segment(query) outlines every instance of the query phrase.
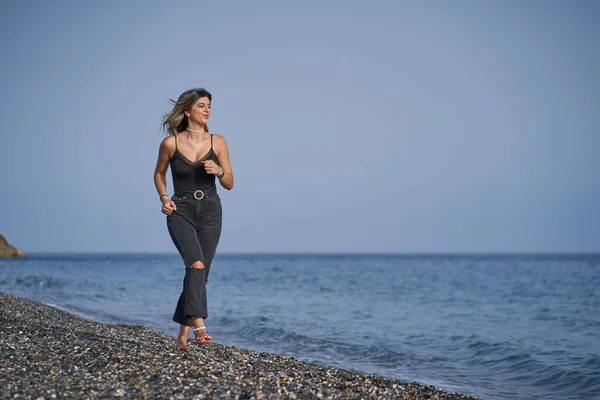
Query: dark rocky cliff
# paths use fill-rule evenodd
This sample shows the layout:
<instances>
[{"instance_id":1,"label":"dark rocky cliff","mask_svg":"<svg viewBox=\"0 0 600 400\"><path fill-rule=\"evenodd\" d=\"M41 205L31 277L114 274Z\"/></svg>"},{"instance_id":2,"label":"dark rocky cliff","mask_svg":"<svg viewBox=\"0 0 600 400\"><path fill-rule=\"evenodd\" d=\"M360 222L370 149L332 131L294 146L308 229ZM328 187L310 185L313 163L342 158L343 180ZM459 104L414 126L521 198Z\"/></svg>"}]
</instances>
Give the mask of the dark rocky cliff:
<instances>
[{"instance_id":1,"label":"dark rocky cliff","mask_svg":"<svg viewBox=\"0 0 600 400\"><path fill-rule=\"evenodd\" d=\"M0 258L26 257L27 257L27 254L11 245L7 241L3 234L0 233Z\"/></svg>"}]
</instances>

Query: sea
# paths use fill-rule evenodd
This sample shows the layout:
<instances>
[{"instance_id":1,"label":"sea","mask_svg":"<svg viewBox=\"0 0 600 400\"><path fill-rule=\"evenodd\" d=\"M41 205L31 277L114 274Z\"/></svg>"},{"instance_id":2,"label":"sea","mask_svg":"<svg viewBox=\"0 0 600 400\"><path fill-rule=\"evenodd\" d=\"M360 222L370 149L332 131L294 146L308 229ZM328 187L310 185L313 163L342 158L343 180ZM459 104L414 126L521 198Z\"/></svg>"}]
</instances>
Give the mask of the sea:
<instances>
[{"instance_id":1,"label":"sea","mask_svg":"<svg viewBox=\"0 0 600 400\"><path fill-rule=\"evenodd\" d=\"M305 361L434 386L486 399L600 399L600 255L408 254L218 254L212 264L207 286L209 314L206 324L209 333L217 343L279 354ZM171 319L183 284L184 267L178 254L36 254L26 259L0 260L0 291L39 301L97 321L123 324L139 324L175 336L179 327Z\"/></svg>"}]
</instances>

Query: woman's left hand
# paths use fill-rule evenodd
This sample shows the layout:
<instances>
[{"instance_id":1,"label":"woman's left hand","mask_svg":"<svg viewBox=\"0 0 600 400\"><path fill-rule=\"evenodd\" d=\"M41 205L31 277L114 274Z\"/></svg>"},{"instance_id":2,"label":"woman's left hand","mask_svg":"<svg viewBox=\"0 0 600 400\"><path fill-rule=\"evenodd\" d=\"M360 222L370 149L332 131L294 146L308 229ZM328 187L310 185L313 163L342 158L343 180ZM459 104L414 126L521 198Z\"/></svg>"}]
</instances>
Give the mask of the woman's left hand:
<instances>
[{"instance_id":1,"label":"woman's left hand","mask_svg":"<svg viewBox=\"0 0 600 400\"><path fill-rule=\"evenodd\" d=\"M210 174L217 175L221 172L221 167L211 160L208 160L204 162L204 166L206 173Z\"/></svg>"}]
</instances>

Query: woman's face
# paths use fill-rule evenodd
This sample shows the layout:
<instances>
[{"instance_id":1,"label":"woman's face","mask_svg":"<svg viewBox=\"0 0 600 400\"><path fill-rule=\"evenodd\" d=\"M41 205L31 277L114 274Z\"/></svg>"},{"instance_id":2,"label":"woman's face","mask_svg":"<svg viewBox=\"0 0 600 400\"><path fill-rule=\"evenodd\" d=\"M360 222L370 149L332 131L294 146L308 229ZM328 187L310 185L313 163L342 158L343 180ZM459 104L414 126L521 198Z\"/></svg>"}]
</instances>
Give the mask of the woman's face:
<instances>
[{"instance_id":1,"label":"woman's face","mask_svg":"<svg viewBox=\"0 0 600 400\"><path fill-rule=\"evenodd\" d=\"M196 102L189 111L189 119L194 121L203 125L207 124L210 117L211 108L210 101L208 97L203 97L199 99Z\"/></svg>"}]
</instances>

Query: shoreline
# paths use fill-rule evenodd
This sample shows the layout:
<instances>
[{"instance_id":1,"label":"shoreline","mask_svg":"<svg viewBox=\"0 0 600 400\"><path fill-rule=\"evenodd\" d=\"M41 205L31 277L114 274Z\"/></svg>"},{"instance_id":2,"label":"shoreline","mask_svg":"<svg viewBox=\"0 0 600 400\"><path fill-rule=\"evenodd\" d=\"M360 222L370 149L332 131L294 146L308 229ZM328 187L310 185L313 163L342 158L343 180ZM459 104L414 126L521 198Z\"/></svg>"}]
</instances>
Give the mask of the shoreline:
<instances>
[{"instance_id":1,"label":"shoreline","mask_svg":"<svg viewBox=\"0 0 600 400\"><path fill-rule=\"evenodd\" d=\"M413 382L408 382L300 361L291 357L218 344L198 345L188 340L189 353L176 353L175 348L176 338L140 325L110 324L92 321L49 305L5 293L0 293L0 346L2 350L0 368L0 398L14 398L17 394L22 398L101 398L110 397L133 398L190 398L259 399L426 399L475 400L475 397Z\"/></svg>"}]
</instances>

